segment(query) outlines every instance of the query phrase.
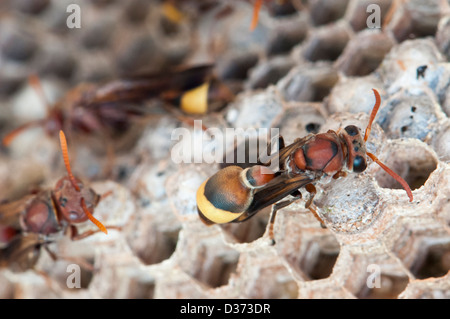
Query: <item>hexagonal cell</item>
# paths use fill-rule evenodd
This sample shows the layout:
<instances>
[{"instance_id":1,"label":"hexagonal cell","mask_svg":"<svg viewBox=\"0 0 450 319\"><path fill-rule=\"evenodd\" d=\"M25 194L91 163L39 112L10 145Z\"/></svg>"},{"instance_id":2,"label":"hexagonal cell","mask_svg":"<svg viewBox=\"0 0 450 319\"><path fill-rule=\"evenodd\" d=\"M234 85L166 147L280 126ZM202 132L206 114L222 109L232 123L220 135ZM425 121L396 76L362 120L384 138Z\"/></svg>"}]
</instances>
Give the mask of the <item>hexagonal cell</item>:
<instances>
[{"instance_id":1,"label":"hexagonal cell","mask_svg":"<svg viewBox=\"0 0 450 319\"><path fill-rule=\"evenodd\" d=\"M216 288L227 284L232 274L235 273L240 254L239 252L225 245L220 232L217 227L207 227L202 223L197 221L188 228L184 228L178 244L175 260L183 271L190 276L207 287L212 288Z\"/></svg>"},{"instance_id":2,"label":"hexagonal cell","mask_svg":"<svg viewBox=\"0 0 450 319\"><path fill-rule=\"evenodd\" d=\"M278 22L277 26L272 30L271 35L268 42L266 46L266 52L268 56L278 55L283 54L288 54L292 48L303 41L306 36L307 32L307 23L305 19L299 19L297 16L292 19L284 19Z\"/></svg>"},{"instance_id":3,"label":"hexagonal cell","mask_svg":"<svg viewBox=\"0 0 450 319\"><path fill-rule=\"evenodd\" d=\"M199 173L199 169L193 165L189 165L185 167L181 167L172 174L168 179L165 187L169 201L171 207L175 216L181 223L190 220L199 221L196 199L196 194L198 189L203 182L217 171L216 165L204 165L203 175Z\"/></svg>"},{"instance_id":4,"label":"hexagonal cell","mask_svg":"<svg viewBox=\"0 0 450 319\"><path fill-rule=\"evenodd\" d=\"M259 273L259 280L255 280L247 287L244 293L244 298L259 299L295 299L298 295L298 286L296 282L283 266L268 266L261 269ZM277 277L273 275L277 273Z\"/></svg>"},{"instance_id":5,"label":"hexagonal cell","mask_svg":"<svg viewBox=\"0 0 450 319\"><path fill-rule=\"evenodd\" d=\"M47 265L43 270L43 275L54 280L58 283L60 287L67 289L69 291L74 289L67 284L70 280L69 276L73 273L71 269L80 270L79 274L80 276L77 280L77 282L80 286L76 288L84 289L88 289L90 284L93 279L95 274L94 265L94 258L88 258L84 259L80 258L68 258L66 259L62 258L53 263ZM69 266L75 264L78 268L70 268ZM73 280L72 283L75 283Z\"/></svg>"},{"instance_id":6,"label":"hexagonal cell","mask_svg":"<svg viewBox=\"0 0 450 319\"><path fill-rule=\"evenodd\" d=\"M280 134L284 139L286 144L290 144L297 138L303 137L311 133L316 134L322 131L322 125L324 124L327 113L321 103L297 102L291 102L286 105L285 111L274 120L273 127L280 128Z\"/></svg>"},{"instance_id":7,"label":"hexagonal cell","mask_svg":"<svg viewBox=\"0 0 450 319\"><path fill-rule=\"evenodd\" d=\"M249 32L250 22L253 12L253 7L252 3L244 2L234 2L229 5L212 5L210 9L203 12L196 13L194 18L197 34L196 43L202 42L203 47L197 47L195 51L207 50L207 54L213 53L214 56L219 56L225 52L239 51L244 52L252 48L260 48L267 43L273 20L268 15L264 7L260 9L259 22L256 28L253 32ZM192 3L187 3L186 7L192 7ZM197 18L197 14L201 14L202 17Z\"/></svg>"},{"instance_id":8,"label":"hexagonal cell","mask_svg":"<svg viewBox=\"0 0 450 319\"><path fill-rule=\"evenodd\" d=\"M258 91L244 93L238 96L233 105L229 106L227 110L226 119L233 127L246 130L247 129L253 130L261 128L268 128L272 127L271 123L276 116L282 112L283 104L283 100L278 91L273 86L262 92Z\"/></svg>"},{"instance_id":9,"label":"hexagonal cell","mask_svg":"<svg viewBox=\"0 0 450 319\"><path fill-rule=\"evenodd\" d=\"M385 131L388 137L393 138L416 138L423 141L429 139L437 128L436 125L438 121L437 115L436 104L430 95L422 94L413 94L407 91L402 91L392 96L386 101L384 106L379 112L377 121Z\"/></svg>"},{"instance_id":10,"label":"hexagonal cell","mask_svg":"<svg viewBox=\"0 0 450 319\"><path fill-rule=\"evenodd\" d=\"M233 286L240 289L239 297L256 299L263 298L290 299L298 297L298 285L295 276L287 268L273 250L262 249L256 248L255 250L242 254L239 262L238 271L238 277L233 279Z\"/></svg>"},{"instance_id":11,"label":"hexagonal cell","mask_svg":"<svg viewBox=\"0 0 450 319\"><path fill-rule=\"evenodd\" d=\"M403 3L401 6L397 6L395 14L393 16L392 21L388 24L398 42L401 42L407 39L424 37L429 36L434 36L436 32L440 16L441 17L439 1L436 0L427 2L426 4L418 0L414 0Z\"/></svg>"},{"instance_id":12,"label":"hexagonal cell","mask_svg":"<svg viewBox=\"0 0 450 319\"><path fill-rule=\"evenodd\" d=\"M105 19L100 21L93 21L89 23L85 23L86 27L82 29L83 33L81 36L81 42L84 47L89 50L96 50L103 47L108 47L110 43L114 29L116 20L109 17Z\"/></svg>"},{"instance_id":13,"label":"hexagonal cell","mask_svg":"<svg viewBox=\"0 0 450 319\"><path fill-rule=\"evenodd\" d=\"M277 83L277 87L280 91L286 101L303 101L320 102L329 94L332 88L338 80L338 75L335 69L333 69L329 63L323 62L318 62L313 64L307 64L299 66L291 70L287 76Z\"/></svg>"},{"instance_id":14,"label":"hexagonal cell","mask_svg":"<svg viewBox=\"0 0 450 319\"><path fill-rule=\"evenodd\" d=\"M429 177L437 167L437 160L426 146L417 142L401 143L391 142L386 148L378 157L381 161L404 179L408 184L412 190L417 189L424 185ZM380 168L375 174L376 181L380 187L392 189L402 189L401 185L390 176L382 169Z\"/></svg>"},{"instance_id":15,"label":"hexagonal cell","mask_svg":"<svg viewBox=\"0 0 450 319\"><path fill-rule=\"evenodd\" d=\"M249 70L255 66L258 62L259 58L257 53L251 52L232 52L225 55L217 62L217 71L219 78L226 80L236 79L245 80L247 77Z\"/></svg>"},{"instance_id":16,"label":"hexagonal cell","mask_svg":"<svg viewBox=\"0 0 450 319\"><path fill-rule=\"evenodd\" d=\"M450 268L450 240L443 238L443 243L439 243L428 245L425 243L422 244L426 246L426 248L419 248L420 251L424 250L424 252L418 255L418 257L412 265L411 268L411 272L419 279L424 279L432 277L441 277L445 275L449 272Z\"/></svg>"},{"instance_id":17,"label":"hexagonal cell","mask_svg":"<svg viewBox=\"0 0 450 319\"><path fill-rule=\"evenodd\" d=\"M53 39L50 39L45 42L41 51L42 56L37 71L41 76L49 77L54 76L60 79L72 79L76 76L79 66L77 59L71 49L64 45ZM99 61L99 63L95 64L95 69L103 64L103 61Z\"/></svg>"},{"instance_id":18,"label":"hexagonal cell","mask_svg":"<svg viewBox=\"0 0 450 319\"><path fill-rule=\"evenodd\" d=\"M450 240L448 234L433 220L418 217L412 219L404 218L403 227L392 248L393 253L397 256L409 271L415 276L420 279L443 276L450 270L449 265L448 258L450 246Z\"/></svg>"},{"instance_id":19,"label":"hexagonal cell","mask_svg":"<svg viewBox=\"0 0 450 319\"><path fill-rule=\"evenodd\" d=\"M360 31L367 28L367 19L372 12L367 12L368 6L374 4L380 7L380 12L381 21L380 25L384 23L390 9L392 2L391 0L351 0L348 5L346 15L346 19L350 24L352 28L356 31Z\"/></svg>"},{"instance_id":20,"label":"hexagonal cell","mask_svg":"<svg viewBox=\"0 0 450 319\"><path fill-rule=\"evenodd\" d=\"M314 30L307 39L303 45L303 57L308 60L313 62L323 60L334 61L340 56L350 39L350 33L346 24L344 23L335 23L337 24L328 25Z\"/></svg>"},{"instance_id":21,"label":"hexagonal cell","mask_svg":"<svg viewBox=\"0 0 450 319\"><path fill-rule=\"evenodd\" d=\"M294 65L294 62L287 58L283 56L276 56L266 61L262 61L255 67L251 70L249 79L248 80L246 86L251 89L256 89L265 88L272 84L276 84L281 78L285 76Z\"/></svg>"},{"instance_id":22,"label":"hexagonal cell","mask_svg":"<svg viewBox=\"0 0 450 319\"><path fill-rule=\"evenodd\" d=\"M144 163L136 167L135 170L127 181L130 186L133 190L141 203L145 203L147 204L142 206L150 205L153 203L157 203L166 199L166 191L164 186L170 173L169 165L173 163L166 161L161 161L154 164L152 163Z\"/></svg>"},{"instance_id":23,"label":"hexagonal cell","mask_svg":"<svg viewBox=\"0 0 450 319\"><path fill-rule=\"evenodd\" d=\"M409 282L409 277L405 276L386 275L381 273L379 279L379 287L373 286L375 287L370 288L366 285L356 294L357 298L364 299L394 299L398 297L400 293L404 291Z\"/></svg>"},{"instance_id":24,"label":"hexagonal cell","mask_svg":"<svg viewBox=\"0 0 450 319\"><path fill-rule=\"evenodd\" d=\"M178 237L179 230L169 231L165 232L159 231L156 227L151 229L152 231L152 236L148 236L145 238L154 237L151 243L153 245L145 245L145 247L141 248L132 247L133 250L138 258L146 265L150 265L159 263L167 259L172 255L176 248Z\"/></svg>"},{"instance_id":25,"label":"hexagonal cell","mask_svg":"<svg viewBox=\"0 0 450 319\"><path fill-rule=\"evenodd\" d=\"M129 45L121 48L121 52L119 52L117 60L118 66L122 73L128 73L139 72L139 68L143 65L145 65L145 61L151 60L156 62L150 70L155 72L161 69L167 61L163 54L162 49L158 46L157 41L151 34L133 34L133 40L130 39Z\"/></svg>"},{"instance_id":26,"label":"hexagonal cell","mask_svg":"<svg viewBox=\"0 0 450 319\"><path fill-rule=\"evenodd\" d=\"M44 11L48 6L50 2L50 0L40 0L34 1L22 0L18 0L20 1L16 1L12 4L14 9L15 9L23 13L34 15L37 15Z\"/></svg>"},{"instance_id":27,"label":"hexagonal cell","mask_svg":"<svg viewBox=\"0 0 450 319\"><path fill-rule=\"evenodd\" d=\"M293 1L270 1L265 4L267 7L271 16L279 18L285 17L293 15L297 13L297 4L293 3Z\"/></svg>"},{"instance_id":28,"label":"hexagonal cell","mask_svg":"<svg viewBox=\"0 0 450 319\"><path fill-rule=\"evenodd\" d=\"M94 273L88 269L84 268L80 268L81 271L80 276L80 287L83 288L87 289L89 286L90 282L91 282L94 275ZM93 259L92 261L86 261L89 263L93 263Z\"/></svg>"},{"instance_id":29,"label":"hexagonal cell","mask_svg":"<svg viewBox=\"0 0 450 319\"><path fill-rule=\"evenodd\" d=\"M0 72L0 96L2 97L6 97L18 91L22 83L26 78L26 74L13 74L13 72L9 72L2 69Z\"/></svg>"},{"instance_id":30,"label":"hexagonal cell","mask_svg":"<svg viewBox=\"0 0 450 319\"><path fill-rule=\"evenodd\" d=\"M5 20L1 25L0 50L2 56L13 61L20 62L24 62L30 60L38 49L38 44L36 41L35 35L29 33L26 29L19 25L9 22Z\"/></svg>"},{"instance_id":31,"label":"hexagonal cell","mask_svg":"<svg viewBox=\"0 0 450 319\"><path fill-rule=\"evenodd\" d=\"M304 252L304 258L300 262L299 268L308 276L310 280L315 280L327 278L332 272L340 251L339 244L333 235L326 235L328 236L323 236L317 240L312 239L308 244L306 249Z\"/></svg>"},{"instance_id":32,"label":"hexagonal cell","mask_svg":"<svg viewBox=\"0 0 450 319\"><path fill-rule=\"evenodd\" d=\"M363 112L369 115L375 104L375 97L371 89L377 89L382 96L384 95L382 90L383 84L378 77L372 75L361 77L341 77L338 82L333 88L329 97L326 102L328 110L331 114L341 112L339 113L345 112L356 113Z\"/></svg>"},{"instance_id":33,"label":"hexagonal cell","mask_svg":"<svg viewBox=\"0 0 450 319\"><path fill-rule=\"evenodd\" d=\"M439 70L439 63L444 62L445 60L433 40L429 38L404 41L400 44L393 47L385 57L380 67L375 72L381 76L384 86L389 88L388 91L394 93L402 89L408 89L412 87L422 86L425 81L434 91L442 78L444 81L446 81L443 70ZM424 77L417 77L417 68L424 65L428 66ZM437 95L441 92L435 92Z\"/></svg>"},{"instance_id":34,"label":"hexagonal cell","mask_svg":"<svg viewBox=\"0 0 450 319\"><path fill-rule=\"evenodd\" d=\"M314 201L318 215L322 219L326 226L338 232L351 233L362 231L370 226L378 217L381 212L377 207L380 200L375 187L370 178L354 174L350 174L346 177L331 181L327 184L320 185L321 191L315 196Z\"/></svg>"},{"instance_id":35,"label":"hexagonal cell","mask_svg":"<svg viewBox=\"0 0 450 319\"><path fill-rule=\"evenodd\" d=\"M134 230L128 232L127 241L132 251L140 260L144 265L151 265L159 263L171 257L175 250L177 245L180 228L179 224L170 225L170 226L157 222L154 216L146 214L135 220ZM171 214L170 209L166 208L164 213ZM165 209L157 209L158 213L163 213Z\"/></svg>"},{"instance_id":36,"label":"hexagonal cell","mask_svg":"<svg viewBox=\"0 0 450 319\"><path fill-rule=\"evenodd\" d=\"M309 210L303 208L297 209L302 206L301 202L292 204L278 212L274 228L275 246L279 256L285 260L298 277L304 280L314 280L327 278L331 273L340 251L340 246L336 238L329 230L321 228L318 221Z\"/></svg>"},{"instance_id":37,"label":"hexagonal cell","mask_svg":"<svg viewBox=\"0 0 450 319\"><path fill-rule=\"evenodd\" d=\"M212 288L216 288L227 284L231 274L236 271L239 255L237 252L225 253L211 253L207 247L202 246L199 252L198 259L199 264L195 270L189 271L194 278Z\"/></svg>"},{"instance_id":38,"label":"hexagonal cell","mask_svg":"<svg viewBox=\"0 0 450 319\"><path fill-rule=\"evenodd\" d=\"M398 260L382 249L378 250L372 245L370 254L364 247L349 246L343 251L336 264L333 276L343 282L343 286L351 292L358 298L366 299L371 298L397 298L400 293L404 290L410 281L408 272Z\"/></svg>"},{"instance_id":39,"label":"hexagonal cell","mask_svg":"<svg viewBox=\"0 0 450 319\"><path fill-rule=\"evenodd\" d=\"M393 40L388 35L372 30L366 30L360 32L352 39L348 43L343 52L335 63L335 66L347 76L362 76L367 75L376 70L394 44Z\"/></svg>"},{"instance_id":40,"label":"hexagonal cell","mask_svg":"<svg viewBox=\"0 0 450 319\"><path fill-rule=\"evenodd\" d=\"M310 10L310 14L312 21L314 25L321 25L326 24L339 19L344 15L349 0L328 1L324 0L314 0L309 2Z\"/></svg>"}]
</instances>

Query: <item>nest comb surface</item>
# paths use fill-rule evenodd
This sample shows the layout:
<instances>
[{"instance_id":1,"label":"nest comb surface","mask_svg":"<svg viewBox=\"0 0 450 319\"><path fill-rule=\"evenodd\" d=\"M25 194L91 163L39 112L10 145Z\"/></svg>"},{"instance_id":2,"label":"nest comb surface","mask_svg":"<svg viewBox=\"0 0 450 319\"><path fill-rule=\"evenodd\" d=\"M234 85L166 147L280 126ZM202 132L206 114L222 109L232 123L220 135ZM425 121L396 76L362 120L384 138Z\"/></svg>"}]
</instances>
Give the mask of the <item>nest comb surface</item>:
<instances>
[{"instance_id":1,"label":"nest comb surface","mask_svg":"<svg viewBox=\"0 0 450 319\"><path fill-rule=\"evenodd\" d=\"M122 227L108 235L98 234L77 242L62 237L49 247L63 258L55 261L43 250L35 268L22 272L0 269L0 296L6 298L379 298L450 298L450 122L449 5L444 1L429 1L426 6L417 1L306 1L302 7L269 14L266 6L260 14L260 23L254 32L248 31L252 9L248 3L236 1L227 6L219 4L206 11L188 1L182 4L182 23L168 19L160 2L132 1L3 1L0 34L1 63L0 80L2 134L18 124L42 116L43 108L27 87L26 78L31 73L40 73L45 87L57 97L77 82L109 79L124 73L143 70L157 71L172 65L215 61L219 77L242 86L242 93L222 112L201 118L208 127L264 128L277 127L288 143L309 133L323 132L352 124L364 129L375 101L371 89L376 87L381 93L382 105L367 146L369 150L405 179L413 188L414 200L411 204L404 191L375 164L371 163L365 173L342 178L320 186L315 202L325 229L300 201L280 210L274 228L276 245L270 246L266 228L270 210L264 210L246 223L206 227L197 218L195 195L198 186L220 167L215 164L175 164L171 157L171 133L180 124L169 115L151 120L132 149L117 159L123 176L120 180L96 180L92 185L98 193L112 192L96 209L96 216L106 225ZM31 184L51 185L63 172L57 144L37 129L22 136L0 158L1 190L5 199L24 194ZM87 177L96 175L104 162L89 152L89 146L76 145L73 167ZM69 30L64 26L68 2L79 4L82 10L82 29ZM74 263L94 265L82 268L81 289L67 289L67 265ZM367 6L373 3L381 8L383 29L366 29ZM187 127L195 141L201 142L202 134ZM427 69L419 77L417 69L425 64ZM221 141L211 140L207 148Z\"/></svg>"}]
</instances>

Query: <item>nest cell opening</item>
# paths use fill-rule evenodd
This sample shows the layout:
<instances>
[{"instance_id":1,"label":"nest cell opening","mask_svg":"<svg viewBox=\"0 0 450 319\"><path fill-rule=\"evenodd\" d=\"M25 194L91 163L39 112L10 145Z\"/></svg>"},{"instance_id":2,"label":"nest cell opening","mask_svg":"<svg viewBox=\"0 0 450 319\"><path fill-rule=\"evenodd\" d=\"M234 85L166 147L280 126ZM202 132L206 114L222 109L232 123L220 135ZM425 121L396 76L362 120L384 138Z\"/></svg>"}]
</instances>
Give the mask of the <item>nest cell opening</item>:
<instances>
[{"instance_id":1,"label":"nest cell opening","mask_svg":"<svg viewBox=\"0 0 450 319\"><path fill-rule=\"evenodd\" d=\"M297 28L293 30L281 30L273 35L267 46L266 51L268 56L280 55L287 54L292 50L292 48L303 41L305 37L306 31L304 28Z\"/></svg>"},{"instance_id":2,"label":"nest cell opening","mask_svg":"<svg viewBox=\"0 0 450 319\"><path fill-rule=\"evenodd\" d=\"M349 41L342 54L336 62L335 66L347 76L364 76L368 75L377 69L383 60L385 56L391 49L394 44L390 38L381 33L370 33L362 32L356 37Z\"/></svg>"},{"instance_id":3,"label":"nest cell opening","mask_svg":"<svg viewBox=\"0 0 450 319\"><path fill-rule=\"evenodd\" d=\"M255 66L258 62L259 58L257 54L250 52L246 52L248 53L243 53L232 56L221 61L217 61L217 66L219 77L224 80L244 80L247 78L249 70Z\"/></svg>"},{"instance_id":4,"label":"nest cell opening","mask_svg":"<svg viewBox=\"0 0 450 319\"><path fill-rule=\"evenodd\" d=\"M399 146L390 151L387 157L379 158L382 162L399 175L406 181L412 190L418 189L425 184L431 174L437 167L437 162L434 156L423 147L411 146ZM394 189L402 189L401 185L383 170L379 169L375 176L378 185L383 188Z\"/></svg>"},{"instance_id":5,"label":"nest cell opening","mask_svg":"<svg viewBox=\"0 0 450 319\"><path fill-rule=\"evenodd\" d=\"M338 23L334 24L331 24L317 29L316 31L311 33L304 46L303 57L308 60L313 62L320 61L335 61L341 55L350 39L349 31L345 25Z\"/></svg>"},{"instance_id":6,"label":"nest cell opening","mask_svg":"<svg viewBox=\"0 0 450 319\"><path fill-rule=\"evenodd\" d=\"M69 267L70 264L74 264L74 260L65 260L63 257L54 264L52 269L45 269L44 273L59 283L60 286L70 290L74 289L67 283L80 285L76 289L88 289L93 279L95 270L93 268L94 262L94 258L87 258L85 257L81 258L75 263L79 268L74 269Z\"/></svg>"},{"instance_id":7,"label":"nest cell opening","mask_svg":"<svg viewBox=\"0 0 450 319\"><path fill-rule=\"evenodd\" d=\"M424 279L432 277L441 277L448 273L450 269L450 243L446 243L444 244L436 244L426 247L425 251L418 257L411 267L411 271L417 279Z\"/></svg>"},{"instance_id":8,"label":"nest cell opening","mask_svg":"<svg viewBox=\"0 0 450 319\"><path fill-rule=\"evenodd\" d=\"M293 66L292 62L282 57L284 59L280 59L258 66L256 66L252 73L250 77L250 88L255 90L258 89L263 89L273 84L275 84L288 73Z\"/></svg>"},{"instance_id":9,"label":"nest cell opening","mask_svg":"<svg viewBox=\"0 0 450 319\"><path fill-rule=\"evenodd\" d=\"M317 0L311 2L311 6L310 10L311 17L313 24L317 26L327 24L338 20L343 17L346 11L348 3L348 0L327 1L325 0Z\"/></svg>"},{"instance_id":10,"label":"nest cell opening","mask_svg":"<svg viewBox=\"0 0 450 319\"><path fill-rule=\"evenodd\" d=\"M152 299L154 296L155 286L155 282L153 281L146 281L140 280L134 279L136 280L131 280L129 283L129 287L128 292L129 290L130 294L127 298L134 299Z\"/></svg>"},{"instance_id":11,"label":"nest cell opening","mask_svg":"<svg viewBox=\"0 0 450 319\"><path fill-rule=\"evenodd\" d=\"M337 251L329 252L320 251L318 255L316 260L311 269L309 269L308 276L313 280L323 279L329 277L331 274L337 259L339 253Z\"/></svg>"},{"instance_id":12,"label":"nest cell opening","mask_svg":"<svg viewBox=\"0 0 450 319\"><path fill-rule=\"evenodd\" d=\"M374 13L373 9L367 7L371 4L375 4L380 7L380 12L381 24L382 26L385 20L388 15L388 11L390 8L392 1L388 0L376 0L378 1L370 0L361 0L359 1L352 1L352 5L355 5L352 9L348 18L349 23L353 30L357 32L363 30L367 28L367 20L370 14Z\"/></svg>"},{"instance_id":13,"label":"nest cell opening","mask_svg":"<svg viewBox=\"0 0 450 319\"><path fill-rule=\"evenodd\" d=\"M393 26L392 31L394 36L398 42L402 42L409 39L420 38L430 36L434 36L437 30L439 19L439 10L437 9L433 12L420 12L420 10L417 12L413 12L407 8L401 18L400 18L395 26Z\"/></svg>"},{"instance_id":14,"label":"nest cell opening","mask_svg":"<svg viewBox=\"0 0 450 319\"><path fill-rule=\"evenodd\" d=\"M298 264L298 268L306 275L307 275L309 280L317 280L326 278L330 276L332 272L340 251L339 244L334 237L328 236L326 240L321 242L313 241L309 242L303 256Z\"/></svg>"},{"instance_id":15,"label":"nest cell opening","mask_svg":"<svg viewBox=\"0 0 450 319\"><path fill-rule=\"evenodd\" d=\"M396 299L401 292L405 289L409 282L409 278L406 276L397 276L384 274L382 273L378 279L379 285L378 287L374 285L371 289L365 282L360 291L355 296L360 299Z\"/></svg>"},{"instance_id":16,"label":"nest cell opening","mask_svg":"<svg viewBox=\"0 0 450 319\"><path fill-rule=\"evenodd\" d=\"M82 267L80 267L80 288L85 289L87 289L93 278L93 274L94 275L92 271L84 268ZM94 264L94 261L92 260L87 262L91 263L89 264Z\"/></svg>"},{"instance_id":17,"label":"nest cell opening","mask_svg":"<svg viewBox=\"0 0 450 319\"><path fill-rule=\"evenodd\" d=\"M348 42L348 38L342 38L330 39L326 37L313 36L305 50L304 57L308 60L312 62L320 61L324 60L329 61L334 61L340 56Z\"/></svg>"},{"instance_id":18,"label":"nest cell opening","mask_svg":"<svg viewBox=\"0 0 450 319\"><path fill-rule=\"evenodd\" d=\"M236 272L236 270L239 258L239 253L235 251L229 251L217 253L207 247L203 247L200 251L195 269L191 274L196 279L212 288L216 288L228 284L231 274Z\"/></svg>"},{"instance_id":19,"label":"nest cell opening","mask_svg":"<svg viewBox=\"0 0 450 319\"><path fill-rule=\"evenodd\" d=\"M305 127L305 128L309 134L310 133L316 134L320 132L320 130L321 124L312 122L309 122Z\"/></svg>"},{"instance_id":20,"label":"nest cell opening","mask_svg":"<svg viewBox=\"0 0 450 319\"><path fill-rule=\"evenodd\" d=\"M274 2L269 2L265 3L272 17L284 17L293 15L297 13L297 9L291 1L272 1Z\"/></svg>"},{"instance_id":21,"label":"nest cell opening","mask_svg":"<svg viewBox=\"0 0 450 319\"><path fill-rule=\"evenodd\" d=\"M286 101L298 101L321 102L330 94L331 90L338 81L339 78L337 73L333 70L326 68L322 68L319 74L313 74L308 71L310 70L302 70L292 76L282 85L281 90Z\"/></svg>"},{"instance_id":22,"label":"nest cell opening","mask_svg":"<svg viewBox=\"0 0 450 319\"><path fill-rule=\"evenodd\" d=\"M371 74L375 70L376 70L382 61L385 55L385 52L365 51L361 50L353 55L347 62L345 66L341 70L348 76L365 76Z\"/></svg>"},{"instance_id":23,"label":"nest cell opening","mask_svg":"<svg viewBox=\"0 0 450 319\"><path fill-rule=\"evenodd\" d=\"M152 232L153 236L155 236L155 240L143 246L139 244L139 249L137 246L131 245L131 247L134 251L136 255L141 261L144 265L150 265L157 264L171 257L175 250L178 241L179 229L170 231L160 231L154 229Z\"/></svg>"}]
</instances>

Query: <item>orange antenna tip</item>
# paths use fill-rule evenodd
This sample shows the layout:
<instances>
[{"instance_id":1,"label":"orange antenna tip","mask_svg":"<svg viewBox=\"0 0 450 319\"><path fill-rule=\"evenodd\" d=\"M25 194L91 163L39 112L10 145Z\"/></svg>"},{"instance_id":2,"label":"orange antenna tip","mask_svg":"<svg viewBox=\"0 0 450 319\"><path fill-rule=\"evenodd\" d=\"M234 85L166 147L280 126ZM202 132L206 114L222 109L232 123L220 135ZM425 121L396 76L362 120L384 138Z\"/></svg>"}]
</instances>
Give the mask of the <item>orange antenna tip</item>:
<instances>
[{"instance_id":1,"label":"orange antenna tip","mask_svg":"<svg viewBox=\"0 0 450 319\"><path fill-rule=\"evenodd\" d=\"M108 234L106 227L99 221L95 218L86 206L84 198L81 198L81 205L85 213L91 222L93 222L103 233Z\"/></svg>"},{"instance_id":2,"label":"orange antenna tip","mask_svg":"<svg viewBox=\"0 0 450 319\"><path fill-rule=\"evenodd\" d=\"M374 154L367 152L367 155L381 167L392 177L397 181L400 183L407 193L411 203L413 200L413 195L411 190L407 182L397 174L379 160Z\"/></svg>"}]
</instances>

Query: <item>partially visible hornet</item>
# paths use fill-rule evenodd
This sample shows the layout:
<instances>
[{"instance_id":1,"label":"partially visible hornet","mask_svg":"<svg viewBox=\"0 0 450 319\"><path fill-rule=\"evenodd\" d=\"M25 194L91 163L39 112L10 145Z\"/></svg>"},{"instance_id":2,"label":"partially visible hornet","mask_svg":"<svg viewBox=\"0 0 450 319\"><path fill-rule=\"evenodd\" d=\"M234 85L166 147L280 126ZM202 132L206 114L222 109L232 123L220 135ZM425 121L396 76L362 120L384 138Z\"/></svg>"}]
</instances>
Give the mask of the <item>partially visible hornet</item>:
<instances>
[{"instance_id":1,"label":"partially visible hornet","mask_svg":"<svg viewBox=\"0 0 450 319\"><path fill-rule=\"evenodd\" d=\"M38 126L43 127L50 136L54 136L61 130L68 132L78 132L109 137L115 137L124 133L137 119L152 113L143 102L150 99L160 99L166 105L167 109L187 115L200 115L219 109L234 98L234 93L223 83L213 75L213 65L208 64L168 71L164 73L135 75L102 84L82 83L70 91L58 102L50 106L47 102L38 78L34 76L30 76L30 83L37 90L48 109L46 118L23 124L3 137L2 143L7 146L14 140L16 136L28 128Z\"/></svg>"},{"instance_id":2,"label":"partially visible hornet","mask_svg":"<svg viewBox=\"0 0 450 319\"><path fill-rule=\"evenodd\" d=\"M95 233L99 230L107 234L107 228L93 216L93 212L101 198L95 191L83 184L82 180L72 175L68 154L66 139L64 133L60 130L60 142L65 165L67 170L68 176L63 177L58 181L53 189L42 190L36 194L30 194L17 201L7 202L0 205L0 266L6 266L19 269L26 269L31 267L38 257L41 246L47 248L47 244L53 241L53 236L61 232L69 231L72 239L76 240L84 238ZM99 229L79 234L76 225L88 220L92 221Z\"/></svg>"}]
</instances>

